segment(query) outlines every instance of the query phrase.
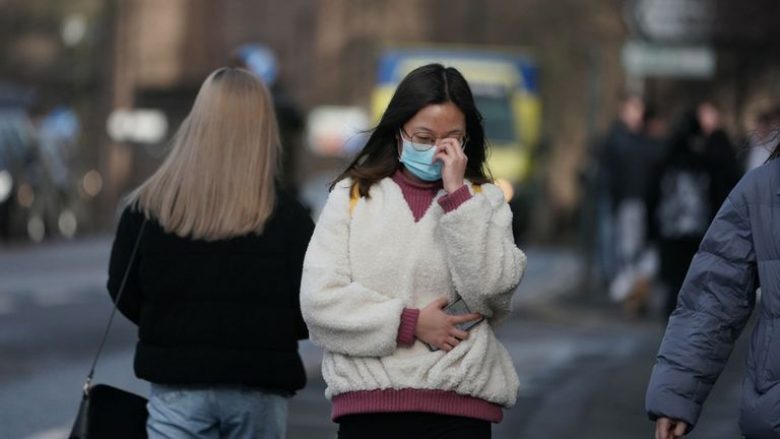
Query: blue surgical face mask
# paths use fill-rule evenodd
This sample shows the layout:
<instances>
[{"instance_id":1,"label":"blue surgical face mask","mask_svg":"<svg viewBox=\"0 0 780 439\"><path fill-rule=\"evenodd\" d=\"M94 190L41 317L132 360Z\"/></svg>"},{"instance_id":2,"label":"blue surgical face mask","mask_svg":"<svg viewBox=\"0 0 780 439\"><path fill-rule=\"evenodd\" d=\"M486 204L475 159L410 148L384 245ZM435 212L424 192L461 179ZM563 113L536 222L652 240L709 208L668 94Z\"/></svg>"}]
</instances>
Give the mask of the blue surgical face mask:
<instances>
[{"instance_id":1,"label":"blue surgical face mask","mask_svg":"<svg viewBox=\"0 0 780 439\"><path fill-rule=\"evenodd\" d=\"M432 162L436 152L436 147L431 147L423 151L418 150L428 146L421 145L416 149L412 142L402 138L402 150L400 158L400 162L415 176L425 181L434 181L442 179L442 164L440 161Z\"/></svg>"}]
</instances>

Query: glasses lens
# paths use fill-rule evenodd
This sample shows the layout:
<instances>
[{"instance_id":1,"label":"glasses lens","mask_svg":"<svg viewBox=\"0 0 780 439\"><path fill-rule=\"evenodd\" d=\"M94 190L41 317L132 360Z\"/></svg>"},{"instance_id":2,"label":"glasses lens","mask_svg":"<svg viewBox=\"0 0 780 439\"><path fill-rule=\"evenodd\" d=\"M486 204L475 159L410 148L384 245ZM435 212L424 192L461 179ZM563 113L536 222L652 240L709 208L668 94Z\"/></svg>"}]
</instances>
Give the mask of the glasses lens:
<instances>
[{"instance_id":1,"label":"glasses lens","mask_svg":"<svg viewBox=\"0 0 780 439\"><path fill-rule=\"evenodd\" d=\"M427 151L436 145L437 138L427 134L423 134L415 133L409 137L413 147L417 150L422 151ZM445 138L456 141L462 149L465 149L465 145L468 140L467 136L463 135L456 135Z\"/></svg>"},{"instance_id":2,"label":"glasses lens","mask_svg":"<svg viewBox=\"0 0 780 439\"><path fill-rule=\"evenodd\" d=\"M425 151L431 149L435 144L435 138L423 135L418 135L416 134L411 137L412 146L416 149L421 151Z\"/></svg>"}]
</instances>

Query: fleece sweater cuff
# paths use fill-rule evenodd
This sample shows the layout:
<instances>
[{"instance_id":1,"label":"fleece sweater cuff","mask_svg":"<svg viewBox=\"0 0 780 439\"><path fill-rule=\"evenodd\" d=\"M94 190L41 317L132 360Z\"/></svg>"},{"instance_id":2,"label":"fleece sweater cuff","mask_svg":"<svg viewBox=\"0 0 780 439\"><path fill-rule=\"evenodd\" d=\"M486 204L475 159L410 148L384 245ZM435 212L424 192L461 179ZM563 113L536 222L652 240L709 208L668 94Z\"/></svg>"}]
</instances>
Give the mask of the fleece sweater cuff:
<instances>
[{"instance_id":1,"label":"fleece sweater cuff","mask_svg":"<svg viewBox=\"0 0 780 439\"><path fill-rule=\"evenodd\" d=\"M452 212L465 202L469 200L472 196L467 185L464 184L457 190L449 194L443 196L438 199L438 202L445 212L446 213Z\"/></svg>"},{"instance_id":2,"label":"fleece sweater cuff","mask_svg":"<svg viewBox=\"0 0 780 439\"><path fill-rule=\"evenodd\" d=\"M414 334L420 311L419 309L409 308L404 308L401 317L401 323L399 327L397 338L398 344L405 346L410 346L414 344L415 338Z\"/></svg>"}]
</instances>

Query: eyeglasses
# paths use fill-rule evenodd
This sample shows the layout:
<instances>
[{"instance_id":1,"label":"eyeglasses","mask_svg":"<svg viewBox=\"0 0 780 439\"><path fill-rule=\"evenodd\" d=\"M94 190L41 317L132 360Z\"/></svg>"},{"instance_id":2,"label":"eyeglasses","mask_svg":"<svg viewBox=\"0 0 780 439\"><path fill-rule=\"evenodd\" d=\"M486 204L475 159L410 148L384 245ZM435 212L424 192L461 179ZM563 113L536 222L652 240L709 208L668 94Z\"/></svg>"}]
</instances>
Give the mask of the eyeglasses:
<instances>
[{"instance_id":1,"label":"eyeglasses","mask_svg":"<svg viewBox=\"0 0 780 439\"><path fill-rule=\"evenodd\" d=\"M426 132L415 133L410 136L401 128L401 136L411 142L413 148L419 151L428 151L436 145L437 140L452 139L459 143L461 149L465 149L466 142L468 141L468 136L464 134L454 134L443 137L438 137Z\"/></svg>"}]
</instances>

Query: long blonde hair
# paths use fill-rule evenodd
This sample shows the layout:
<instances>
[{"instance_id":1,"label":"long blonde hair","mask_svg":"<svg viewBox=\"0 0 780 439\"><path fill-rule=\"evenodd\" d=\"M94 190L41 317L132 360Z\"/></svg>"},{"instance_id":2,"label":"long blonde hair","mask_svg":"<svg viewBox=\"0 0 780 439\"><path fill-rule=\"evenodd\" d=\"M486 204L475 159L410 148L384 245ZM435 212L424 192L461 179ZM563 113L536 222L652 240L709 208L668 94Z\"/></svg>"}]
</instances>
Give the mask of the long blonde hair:
<instances>
[{"instance_id":1,"label":"long blonde hair","mask_svg":"<svg viewBox=\"0 0 780 439\"><path fill-rule=\"evenodd\" d=\"M201 87L191 111L180 126L173 139L170 153L156 172L130 195L128 200L147 215L156 218L166 231L185 237L209 240L222 239L254 232L261 233L274 208L275 198L275 176L280 147L278 128L269 93L261 81L248 71L237 68L221 68L211 73Z\"/></svg>"}]
</instances>

